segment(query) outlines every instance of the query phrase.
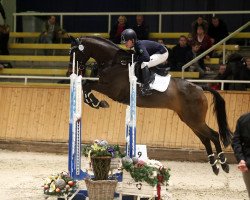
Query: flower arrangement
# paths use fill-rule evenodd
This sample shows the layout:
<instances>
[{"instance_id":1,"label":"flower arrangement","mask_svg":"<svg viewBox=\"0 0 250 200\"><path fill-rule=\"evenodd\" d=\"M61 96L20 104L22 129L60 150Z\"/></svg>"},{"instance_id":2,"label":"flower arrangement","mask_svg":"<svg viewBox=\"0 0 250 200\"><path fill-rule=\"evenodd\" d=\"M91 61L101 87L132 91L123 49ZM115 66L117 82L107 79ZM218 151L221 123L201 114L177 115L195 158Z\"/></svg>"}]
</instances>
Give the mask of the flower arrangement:
<instances>
[{"instance_id":1,"label":"flower arrangement","mask_svg":"<svg viewBox=\"0 0 250 200\"><path fill-rule=\"evenodd\" d=\"M109 145L107 141L105 140L95 140L93 145L84 145L82 149L83 149L83 155L88 158L94 173L94 180L107 180L109 175L110 168L111 162L111 158L117 158L122 157L122 153L121 153L119 145Z\"/></svg>"},{"instance_id":2,"label":"flower arrangement","mask_svg":"<svg viewBox=\"0 0 250 200\"><path fill-rule=\"evenodd\" d=\"M43 186L44 192L44 194L49 195L55 195L60 196L65 195L69 195L75 192L77 188L77 186L76 181L75 181L71 178L67 172L63 172L53 175L50 176L46 178Z\"/></svg>"},{"instance_id":3,"label":"flower arrangement","mask_svg":"<svg viewBox=\"0 0 250 200\"><path fill-rule=\"evenodd\" d=\"M144 161L134 157L132 159L126 156L122 160L122 165L125 170L130 173L131 177L137 182L141 182L146 181L149 185L153 186L157 186L159 184L160 184L168 186L168 182L170 177L170 169L163 166L162 163L156 160L150 160Z\"/></svg>"},{"instance_id":4,"label":"flower arrangement","mask_svg":"<svg viewBox=\"0 0 250 200\"><path fill-rule=\"evenodd\" d=\"M121 152L120 149L119 145L109 145L107 141L105 140L95 140L93 145L83 145L82 150L84 156L87 157L106 157L106 156L114 158L120 158L124 156Z\"/></svg>"}]
</instances>

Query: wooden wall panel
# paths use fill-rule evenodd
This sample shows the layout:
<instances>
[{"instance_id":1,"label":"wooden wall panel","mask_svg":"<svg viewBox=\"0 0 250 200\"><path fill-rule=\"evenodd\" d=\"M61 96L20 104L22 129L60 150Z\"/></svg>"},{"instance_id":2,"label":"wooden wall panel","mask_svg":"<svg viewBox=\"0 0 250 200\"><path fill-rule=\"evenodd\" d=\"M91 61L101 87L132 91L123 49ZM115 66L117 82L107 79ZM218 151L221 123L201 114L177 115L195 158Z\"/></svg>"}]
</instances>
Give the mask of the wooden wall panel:
<instances>
[{"instance_id":1,"label":"wooden wall panel","mask_svg":"<svg viewBox=\"0 0 250 200\"><path fill-rule=\"evenodd\" d=\"M68 142L69 106L69 88L64 86L59 87L11 86L0 86L0 139L16 141L18 140L29 141ZM179 148L204 149L203 145L191 130L179 118L177 114L170 110L164 109L153 109L137 108L137 144L145 144L152 147ZM98 98L105 100L110 104L110 108L106 109L94 109L83 104L82 130L83 128L82 141L85 143L89 143L98 138L106 139L111 143L125 144L125 114L126 106L112 100L101 94L95 93ZM236 122L240 115L250 111L250 92L227 92L223 91L221 93L226 103L226 105L229 125L234 132ZM213 113L212 97L209 93L205 93L208 99L209 107L206 118L208 125L216 130L218 129L216 119Z\"/></svg>"}]
</instances>

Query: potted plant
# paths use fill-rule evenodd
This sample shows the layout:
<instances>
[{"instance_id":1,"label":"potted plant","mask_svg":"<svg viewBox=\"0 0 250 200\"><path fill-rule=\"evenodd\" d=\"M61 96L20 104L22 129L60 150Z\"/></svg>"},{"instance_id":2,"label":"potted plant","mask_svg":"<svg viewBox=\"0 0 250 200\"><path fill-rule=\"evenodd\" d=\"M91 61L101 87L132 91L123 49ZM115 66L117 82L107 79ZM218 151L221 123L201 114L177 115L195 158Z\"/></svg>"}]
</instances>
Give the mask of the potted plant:
<instances>
[{"instance_id":1,"label":"potted plant","mask_svg":"<svg viewBox=\"0 0 250 200\"><path fill-rule=\"evenodd\" d=\"M111 160L113 158L122 156L120 149L118 145L109 145L107 141L105 140L95 140L93 145L84 145L82 149L83 149L83 154L86 158L87 156L91 162L91 166L93 170L94 175L94 179L85 179L85 182L87 187L89 199L101 200L106 199L113 199L116 186L117 186L117 180L114 180L110 179L109 175Z\"/></svg>"}]
</instances>

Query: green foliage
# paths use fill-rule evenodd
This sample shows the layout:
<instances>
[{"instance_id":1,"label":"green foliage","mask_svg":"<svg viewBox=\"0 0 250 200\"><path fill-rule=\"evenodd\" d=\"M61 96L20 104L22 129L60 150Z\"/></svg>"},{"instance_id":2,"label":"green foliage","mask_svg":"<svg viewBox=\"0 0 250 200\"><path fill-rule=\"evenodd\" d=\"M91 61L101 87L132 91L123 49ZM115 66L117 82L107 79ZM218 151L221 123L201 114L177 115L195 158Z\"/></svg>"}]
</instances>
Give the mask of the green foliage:
<instances>
[{"instance_id":1,"label":"green foliage","mask_svg":"<svg viewBox=\"0 0 250 200\"><path fill-rule=\"evenodd\" d=\"M134 163L125 163L124 162L123 167L126 171L130 173L131 177L137 182L147 182L148 184L152 186L155 186L159 183L158 182L167 186L168 186L168 182L170 177L170 169L166 169L164 168L158 169L158 168L145 165L138 166L133 164ZM154 172L156 172L157 176L154 175Z\"/></svg>"},{"instance_id":2,"label":"green foliage","mask_svg":"<svg viewBox=\"0 0 250 200\"><path fill-rule=\"evenodd\" d=\"M98 140L92 145L83 145L82 148L82 152L85 157L102 157L109 156L113 158L120 158L124 156L125 155L121 153L119 145L109 145L106 141L102 140Z\"/></svg>"}]
</instances>

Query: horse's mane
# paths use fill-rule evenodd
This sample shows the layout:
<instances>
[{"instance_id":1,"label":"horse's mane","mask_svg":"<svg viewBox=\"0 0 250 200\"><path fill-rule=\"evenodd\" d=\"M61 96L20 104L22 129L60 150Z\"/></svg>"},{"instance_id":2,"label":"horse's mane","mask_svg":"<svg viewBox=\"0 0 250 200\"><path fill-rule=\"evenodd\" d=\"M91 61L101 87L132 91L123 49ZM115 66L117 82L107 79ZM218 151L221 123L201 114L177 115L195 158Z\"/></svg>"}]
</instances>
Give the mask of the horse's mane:
<instances>
[{"instance_id":1,"label":"horse's mane","mask_svg":"<svg viewBox=\"0 0 250 200\"><path fill-rule=\"evenodd\" d=\"M98 40L106 43L118 49L122 49L120 47L109 40L101 37L95 36L85 36L80 38L81 39L86 38L90 38Z\"/></svg>"}]
</instances>

